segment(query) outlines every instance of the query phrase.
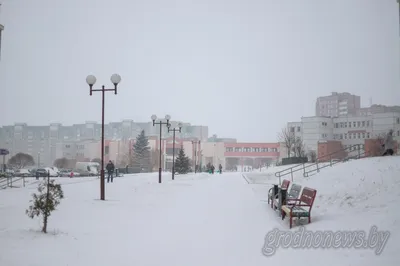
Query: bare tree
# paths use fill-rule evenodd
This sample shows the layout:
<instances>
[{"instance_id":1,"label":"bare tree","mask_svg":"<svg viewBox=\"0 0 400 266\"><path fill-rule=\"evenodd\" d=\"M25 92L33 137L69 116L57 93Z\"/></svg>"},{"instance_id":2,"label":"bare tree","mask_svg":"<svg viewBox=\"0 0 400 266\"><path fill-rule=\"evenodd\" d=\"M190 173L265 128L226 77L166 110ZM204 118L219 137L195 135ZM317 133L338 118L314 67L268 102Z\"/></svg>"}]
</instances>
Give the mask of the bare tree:
<instances>
[{"instance_id":1,"label":"bare tree","mask_svg":"<svg viewBox=\"0 0 400 266\"><path fill-rule=\"evenodd\" d=\"M308 155L310 159L311 162L314 163L315 163L317 159L317 155L316 151L312 150L311 149L308 153Z\"/></svg>"},{"instance_id":2,"label":"bare tree","mask_svg":"<svg viewBox=\"0 0 400 266\"><path fill-rule=\"evenodd\" d=\"M287 157L290 158L293 147L296 140L293 132L292 132L288 129L290 128L284 127L280 133L278 134L278 138L281 143L283 143L284 146L287 150Z\"/></svg>"},{"instance_id":3,"label":"bare tree","mask_svg":"<svg viewBox=\"0 0 400 266\"><path fill-rule=\"evenodd\" d=\"M370 144L369 145L368 150L365 151L368 157L369 156L381 156L383 152L383 147L381 146L385 143L384 142L386 135L385 133L380 133L382 134L378 134L375 138L370 140Z\"/></svg>"},{"instance_id":4,"label":"bare tree","mask_svg":"<svg viewBox=\"0 0 400 266\"><path fill-rule=\"evenodd\" d=\"M63 157L64 158L59 158L55 160L53 164L55 167L63 169L64 168L68 168L69 164L69 160L67 158Z\"/></svg>"},{"instance_id":5,"label":"bare tree","mask_svg":"<svg viewBox=\"0 0 400 266\"><path fill-rule=\"evenodd\" d=\"M292 147L293 154L294 152L295 157L305 157L305 149L304 144L301 138L300 137L296 137Z\"/></svg>"}]
</instances>

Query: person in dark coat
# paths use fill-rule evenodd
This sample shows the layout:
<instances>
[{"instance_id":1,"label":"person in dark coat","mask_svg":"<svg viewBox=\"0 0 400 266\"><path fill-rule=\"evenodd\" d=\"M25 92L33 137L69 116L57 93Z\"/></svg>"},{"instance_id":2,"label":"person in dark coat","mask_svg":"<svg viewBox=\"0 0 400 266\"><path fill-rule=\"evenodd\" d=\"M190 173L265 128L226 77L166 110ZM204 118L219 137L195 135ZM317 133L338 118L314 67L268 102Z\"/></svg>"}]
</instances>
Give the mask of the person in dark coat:
<instances>
[{"instance_id":1,"label":"person in dark coat","mask_svg":"<svg viewBox=\"0 0 400 266\"><path fill-rule=\"evenodd\" d=\"M211 167L211 171L213 175L214 174L215 168L213 164Z\"/></svg>"},{"instance_id":2,"label":"person in dark coat","mask_svg":"<svg viewBox=\"0 0 400 266\"><path fill-rule=\"evenodd\" d=\"M106 167L106 169L108 173L107 181L109 184L110 178L112 183L113 181L113 175L115 168L115 167L111 160L110 160Z\"/></svg>"},{"instance_id":3,"label":"person in dark coat","mask_svg":"<svg viewBox=\"0 0 400 266\"><path fill-rule=\"evenodd\" d=\"M219 164L219 173L222 174L222 166L223 165Z\"/></svg>"},{"instance_id":4,"label":"person in dark coat","mask_svg":"<svg viewBox=\"0 0 400 266\"><path fill-rule=\"evenodd\" d=\"M390 155L392 156L394 154L393 131L394 130L390 129L385 138L384 141L383 147L385 151L384 150L383 156Z\"/></svg>"}]
</instances>

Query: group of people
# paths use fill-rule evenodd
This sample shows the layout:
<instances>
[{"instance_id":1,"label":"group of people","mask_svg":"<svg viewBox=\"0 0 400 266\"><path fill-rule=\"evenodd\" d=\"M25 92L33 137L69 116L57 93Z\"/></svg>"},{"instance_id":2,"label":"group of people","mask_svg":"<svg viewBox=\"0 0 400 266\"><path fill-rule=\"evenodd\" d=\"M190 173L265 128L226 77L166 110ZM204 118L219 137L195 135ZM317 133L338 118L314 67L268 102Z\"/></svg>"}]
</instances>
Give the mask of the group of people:
<instances>
[{"instance_id":1,"label":"group of people","mask_svg":"<svg viewBox=\"0 0 400 266\"><path fill-rule=\"evenodd\" d=\"M214 165L210 165L209 168L209 173L214 174L215 170L215 166ZM222 174L222 166L223 165L219 164L219 173Z\"/></svg>"}]
</instances>

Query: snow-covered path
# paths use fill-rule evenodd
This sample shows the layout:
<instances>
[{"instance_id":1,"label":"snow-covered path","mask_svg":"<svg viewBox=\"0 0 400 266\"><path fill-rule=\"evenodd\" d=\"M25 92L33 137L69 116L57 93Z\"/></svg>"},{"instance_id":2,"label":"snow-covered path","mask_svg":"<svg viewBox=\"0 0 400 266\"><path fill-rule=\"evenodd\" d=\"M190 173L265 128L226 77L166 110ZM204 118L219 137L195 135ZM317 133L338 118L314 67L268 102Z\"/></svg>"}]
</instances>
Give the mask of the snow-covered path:
<instances>
[{"instance_id":1,"label":"snow-covered path","mask_svg":"<svg viewBox=\"0 0 400 266\"><path fill-rule=\"evenodd\" d=\"M154 247L158 246L157 258L167 262L171 265L265 265L267 259L260 254L266 232L268 217L261 203L256 200L253 193L238 173L237 174L215 175L210 179L192 187L184 193L177 197L175 202L161 211L159 219L166 221L160 226L157 220L154 224L155 235L160 237Z\"/></svg>"}]
</instances>

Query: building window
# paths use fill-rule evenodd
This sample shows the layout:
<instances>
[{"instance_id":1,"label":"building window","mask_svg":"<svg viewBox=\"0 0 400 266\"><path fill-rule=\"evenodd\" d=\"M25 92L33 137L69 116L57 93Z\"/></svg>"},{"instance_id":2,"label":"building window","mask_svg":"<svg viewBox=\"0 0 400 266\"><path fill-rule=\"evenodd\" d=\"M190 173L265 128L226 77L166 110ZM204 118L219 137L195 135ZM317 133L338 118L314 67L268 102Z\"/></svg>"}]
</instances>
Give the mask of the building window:
<instances>
[{"instance_id":1,"label":"building window","mask_svg":"<svg viewBox=\"0 0 400 266\"><path fill-rule=\"evenodd\" d=\"M340 139L343 139L343 134L340 134L339 138L340 136Z\"/></svg>"},{"instance_id":2,"label":"building window","mask_svg":"<svg viewBox=\"0 0 400 266\"><path fill-rule=\"evenodd\" d=\"M242 148L238 147L235 147L235 152L242 152Z\"/></svg>"},{"instance_id":3,"label":"building window","mask_svg":"<svg viewBox=\"0 0 400 266\"><path fill-rule=\"evenodd\" d=\"M357 127L360 127L361 126L361 122L359 120L357 123Z\"/></svg>"},{"instance_id":4,"label":"building window","mask_svg":"<svg viewBox=\"0 0 400 266\"><path fill-rule=\"evenodd\" d=\"M353 122L353 127L356 127L356 122Z\"/></svg>"},{"instance_id":5,"label":"building window","mask_svg":"<svg viewBox=\"0 0 400 266\"><path fill-rule=\"evenodd\" d=\"M290 132L295 132L294 127L291 127L290 130Z\"/></svg>"},{"instance_id":6,"label":"building window","mask_svg":"<svg viewBox=\"0 0 400 266\"><path fill-rule=\"evenodd\" d=\"M364 140L365 136L365 133L362 133L362 137Z\"/></svg>"},{"instance_id":7,"label":"building window","mask_svg":"<svg viewBox=\"0 0 400 266\"><path fill-rule=\"evenodd\" d=\"M352 122L347 123L349 124L349 128L353 127L352 126Z\"/></svg>"},{"instance_id":8,"label":"building window","mask_svg":"<svg viewBox=\"0 0 400 266\"><path fill-rule=\"evenodd\" d=\"M365 127L365 121L362 121L362 127Z\"/></svg>"},{"instance_id":9,"label":"building window","mask_svg":"<svg viewBox=\"0 0 400 266\"><path fill-rule=\"evenodd\" d=\"M397 124L400 124L400 118L397 118L396 121Z\"/></svg>"},{"instance_id":10,"label":"building window","mask_svg":"<svg viewBox=\"0 0 400 266\"><path fill-rule=\"evenodd\" d=\"M268 148L261 148L261 152L268 152Z\"/></svg>"},{"instance_id":11,"label":"building window","mask_svg":"<svg viewBox=\"0 0 400 266\"><path fill-rule=\"evenodd\" d=\"M260 148L253 148L253 152L260 152Z\"/></svg>"},{"instance_id":12,"label":"building window","mask_svg":"<svg viewBox=\"0 0 400 266\"><path fill-rule=\"evenodd\" d=\"M367 138L370 138L370 133L367 133Z\"/></svg>"},{"instance_id":13,"label":"building window","mask_svg":"<svg viewBox=\"0 0 400 266\"><path fill-rule=\"evenodd\" d=\"M400 131L397 131L397 136L400 136Z\"/></svg>"},{"instance_id":14,"label":"building window","mask_svg":"<svg viewBox=\"0 0 400 266\"><path fill-rule=\"evenodd\" d=\"M366 126L369 127L370 123L370 121L366 121Z\"/></svg>"},{"instance_id":15,"label":"building window","mask_svg":"<svg viewBox=\"0 0 400 266\"><path fill-rule=\"evenodd\" d=\"M347 134L344 134L344 139L347 139Z\"/></svg>"},{"instance_id":16,"label":"building window","mask_svg":"<svg viewBox=\"0 0 400 266\"><path fill-rule=\"evenodd\" d=\"M335 128L338 128L339 127L338 123L335 123Z\"/></svg>"},{"instance_id":17,"label":"building window","mask_svg":"<svg viewBox=\"0 0 400 266\"><path fill-rule=\"evenodd\" d=\"M227 147L226 150L226 152L233 152L233 148L231 147Z\"/></svg>"},{"instance_id":18,"label":"building window","mask_svg":"<svg viewBox=\"0 0 400 266\"><path fill-rule=\"evenodd\" d=\"M357 133L357 138L360 139L360 133Z\"/></svg>"},{"instance_id":19,"label":"building window","mask_svg":"<svg viewBox=\"0 0 400 266\"><path fill-rule=\"evenodd\" d=\"M71 145L67 144L66 143L65 148L70 148L70 146Z\"/></svg>"},{"instance_id":20,"label":"building window","mask_svg":"<svg viewBox=\"0 0 400 266\"><path fill-rule=\"evenodd\" d=\"M302 129L298 126L297 128L297 132L300 132L301 130Z\"/></svg>"}]
</instances>

